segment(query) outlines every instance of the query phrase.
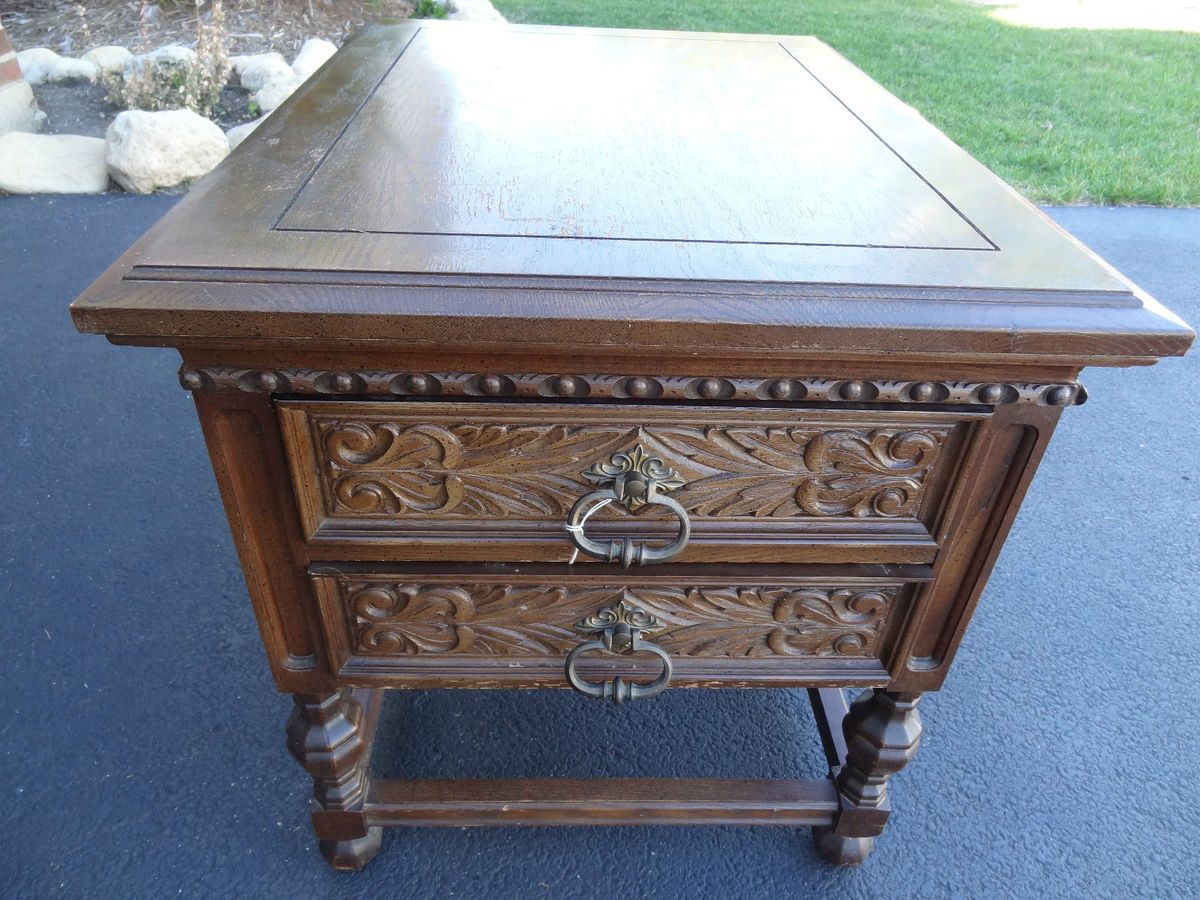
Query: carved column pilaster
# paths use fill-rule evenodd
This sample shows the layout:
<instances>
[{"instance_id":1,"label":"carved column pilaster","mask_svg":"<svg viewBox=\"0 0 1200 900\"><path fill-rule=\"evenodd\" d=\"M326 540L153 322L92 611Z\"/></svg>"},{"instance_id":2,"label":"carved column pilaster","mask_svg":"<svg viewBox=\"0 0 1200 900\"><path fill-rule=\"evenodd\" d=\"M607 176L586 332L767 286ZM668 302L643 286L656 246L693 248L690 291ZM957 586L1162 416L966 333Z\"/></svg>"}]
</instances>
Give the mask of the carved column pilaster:
<instances>
[{"instance_id":1,"label":"carved column pilaster","mask_svg":"<svg viewBox=\"0 0 1200 900\"><path fill-rule=\"evenodd\" d=\"M358 870L373 858L379 849L382 831L380 827L368 828L363 809L369 778L368 769L370 745L364 734L364 710L347 690L326 694L294 694L295 705L287 726L288 750L313 777L313 825L322 853L333 868L340 870Z\"/></svg>"},{"instance_id":2,"label":"carved column pilaster","mask_svg":"<svg viewBox=\"0 0 1200 900\"><path fill-rule=\"evenodd\" d=\"M918 693L899 693L877 688L862 695L852 703L842 723L847 748L845 762L835 777L842 808L832 828L813 828L817 850L829 861L839 865L856 865L863 862L872 849L874 837L881 833L889 816L888 781L913 759L919 747L923 726L917 706L922 695Z\"/></svg>"}]
</instances>

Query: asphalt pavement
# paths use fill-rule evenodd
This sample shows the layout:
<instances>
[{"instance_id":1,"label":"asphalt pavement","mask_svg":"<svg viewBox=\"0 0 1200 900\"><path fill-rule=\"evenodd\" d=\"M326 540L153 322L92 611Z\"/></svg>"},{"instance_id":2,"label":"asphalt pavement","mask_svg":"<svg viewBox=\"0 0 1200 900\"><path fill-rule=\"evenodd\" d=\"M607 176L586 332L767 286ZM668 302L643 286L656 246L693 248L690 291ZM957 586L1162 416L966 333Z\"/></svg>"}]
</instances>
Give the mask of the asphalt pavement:
<instances>
[{"instance_id":1,"label":"asphalt pavement","mask_svg":"<svg viewBox=\"0 0 1200 900\"><path fill-rule=\"evenodd\" d=\"M832 870L813 853L806 831L771 828L392 829L379 856L359 875L334 875L318 856L306 817L308 779L286 753L283 728L291 701L274 693L189 397L176 383L174 352L120 347L73 332L66 305L177 198L112 196L0 199L0 671L3 677L0 754L0 896L16 898L309 897L419 898L1182 897L1200 896L1200 808L1194 790L1200 766L1200 412L1200 352L1150 368L1087 371L1090 402L1066 412L943 691L924 699L926 738L915 763L893 781L893 818L867 864L859 870ZM786 776L821 774L821 753L802 691L670 691L652 702L613 709L566 692L444 692L391 694L378 742L377 765L386 773L414 776ZM1055 209L1057 220L1193 324L1200 322L1200 210Z\"/></svg>"}]
</instances>

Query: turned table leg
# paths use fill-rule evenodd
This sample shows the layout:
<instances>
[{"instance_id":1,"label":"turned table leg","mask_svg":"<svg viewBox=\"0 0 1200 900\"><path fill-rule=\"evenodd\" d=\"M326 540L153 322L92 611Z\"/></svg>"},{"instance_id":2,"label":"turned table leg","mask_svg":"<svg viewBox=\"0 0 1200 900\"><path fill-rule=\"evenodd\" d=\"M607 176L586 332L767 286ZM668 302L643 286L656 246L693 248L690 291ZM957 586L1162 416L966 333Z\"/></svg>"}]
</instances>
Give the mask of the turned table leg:
<instances>
[{"instance_id":1,"label":"turned table leg","mask_svg":"<svg viewBox=\"0 0 1200 900\"><path fill-rule=\"evenodd\" d=\"M823 858L836 865L849 866L861 864L871 851L875 837L882 832L890 811L888 800L888 779L911 762L918 748L922 731L922 722L917 706L921 696L917 693L898 693L875 689L862 695L852 703L842 723L847 757L836 778L841 807L833 826L813 828L815 846Z\"/></svg>"},{"instance_id":2,"label":"turned table leg","mask_svg":"<svg viewBox=\"0 0 1200 900\"><path fill-rule=\"evenodd\" d=\"M364 709L363 696L372 705L378 702L377 692L354 692L343 690L328 694L294 694L295 707L287 725L288 749L313 778L312 822L322 854L334 869L341 871L358 871L377 854L381 843L382 827L368 827L363 809L369 778L369 762L372 725L370 711Z\"/></svg>"}]
</instances>

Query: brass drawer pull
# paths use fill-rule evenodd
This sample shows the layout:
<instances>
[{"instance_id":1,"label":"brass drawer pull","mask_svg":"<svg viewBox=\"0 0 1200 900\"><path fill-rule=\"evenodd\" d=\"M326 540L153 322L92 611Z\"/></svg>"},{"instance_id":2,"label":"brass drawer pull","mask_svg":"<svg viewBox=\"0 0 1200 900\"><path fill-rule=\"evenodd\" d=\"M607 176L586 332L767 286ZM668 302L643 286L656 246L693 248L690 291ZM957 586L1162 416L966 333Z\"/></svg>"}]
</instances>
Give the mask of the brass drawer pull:
<instances>
[{"instance_id":1,"label":"brass drawer pull","mask_svg":"<svg viewBox=\"0 0 1200 900\"><path fill-rule=\"evenodd\" d=\"M630 450L615 454L609 463L597 463L583 473L583 477L602 487L580 498L571 508L566 528L577 551L607 562L621 562L626 569L633 564L646 564L666 561L680 553L686 546L690 536L690 520L684 507L665 493L682 486L684 482L677 472L666 465L660 458L647 455L640 444ZM604 542L592 540L584 533L584 523L589 516L603 506L616 502L632 513L643 507L655 505L668 507L679 520L679 534L664 546L652 546L626 538Z\"/></svg>"},{"instance_id":2,"label":"brass drawer pull","mask_svg":"<svg viewBox=\"0 0 1200 900\"><path fill-rule=\"evenodd\" d=\"M574 629L585 634L601 634L599 639L588 641L574 648L567 656L565 669L567 679L573 689L588 696L620 703L633 700L650 698L662 692L669 685L673 668L669 655L658 646L641 641L641 634L661 630L665 625L637 606L621 601L617 606L604 608L577 624ZM663 671L653 682L646 684L627 682L620 675L609 681L592 682L582 678L575 671L576 662L583 653L602 649L616 654L630 654L640 651L648 651L659 657L663 665Z\"/></svg>"}]
</instances>

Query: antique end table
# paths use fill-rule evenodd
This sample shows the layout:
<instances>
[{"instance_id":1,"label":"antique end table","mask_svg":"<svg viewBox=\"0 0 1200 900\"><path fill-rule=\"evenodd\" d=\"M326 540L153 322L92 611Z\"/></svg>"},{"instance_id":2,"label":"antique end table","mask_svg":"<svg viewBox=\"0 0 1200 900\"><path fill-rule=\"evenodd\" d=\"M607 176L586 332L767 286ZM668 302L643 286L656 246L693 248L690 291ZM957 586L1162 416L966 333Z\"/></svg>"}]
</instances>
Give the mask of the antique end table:
<instances>
[{"instance_id":1,"label":"antique end table","mask_svg":"<svg viewBox=\"0 0 1200 900\"><path fill-rule=\"evenodd\" d=\"M811 825L820 854L838 865L862 862L889 816L888 780L914 756L921 732L918 699L940 686L1060 412L1083 401L1082 367L1146 364L1185 352L1194 336L1181 321L1096 258L922 119L816 39L412 22L366 28L73 304L76 326L119 343L176 347L198 411L277 688L296 695L287 746L313 777L312 821L324 855L336 869L359 869L377 852L382 825L717 824ZM368 758L385 689L571 687L588 697L627 702L676 687L808 687L829 766L827 779L675 779L406 780L372 778Z\"/></svg>"}]
</instances>

